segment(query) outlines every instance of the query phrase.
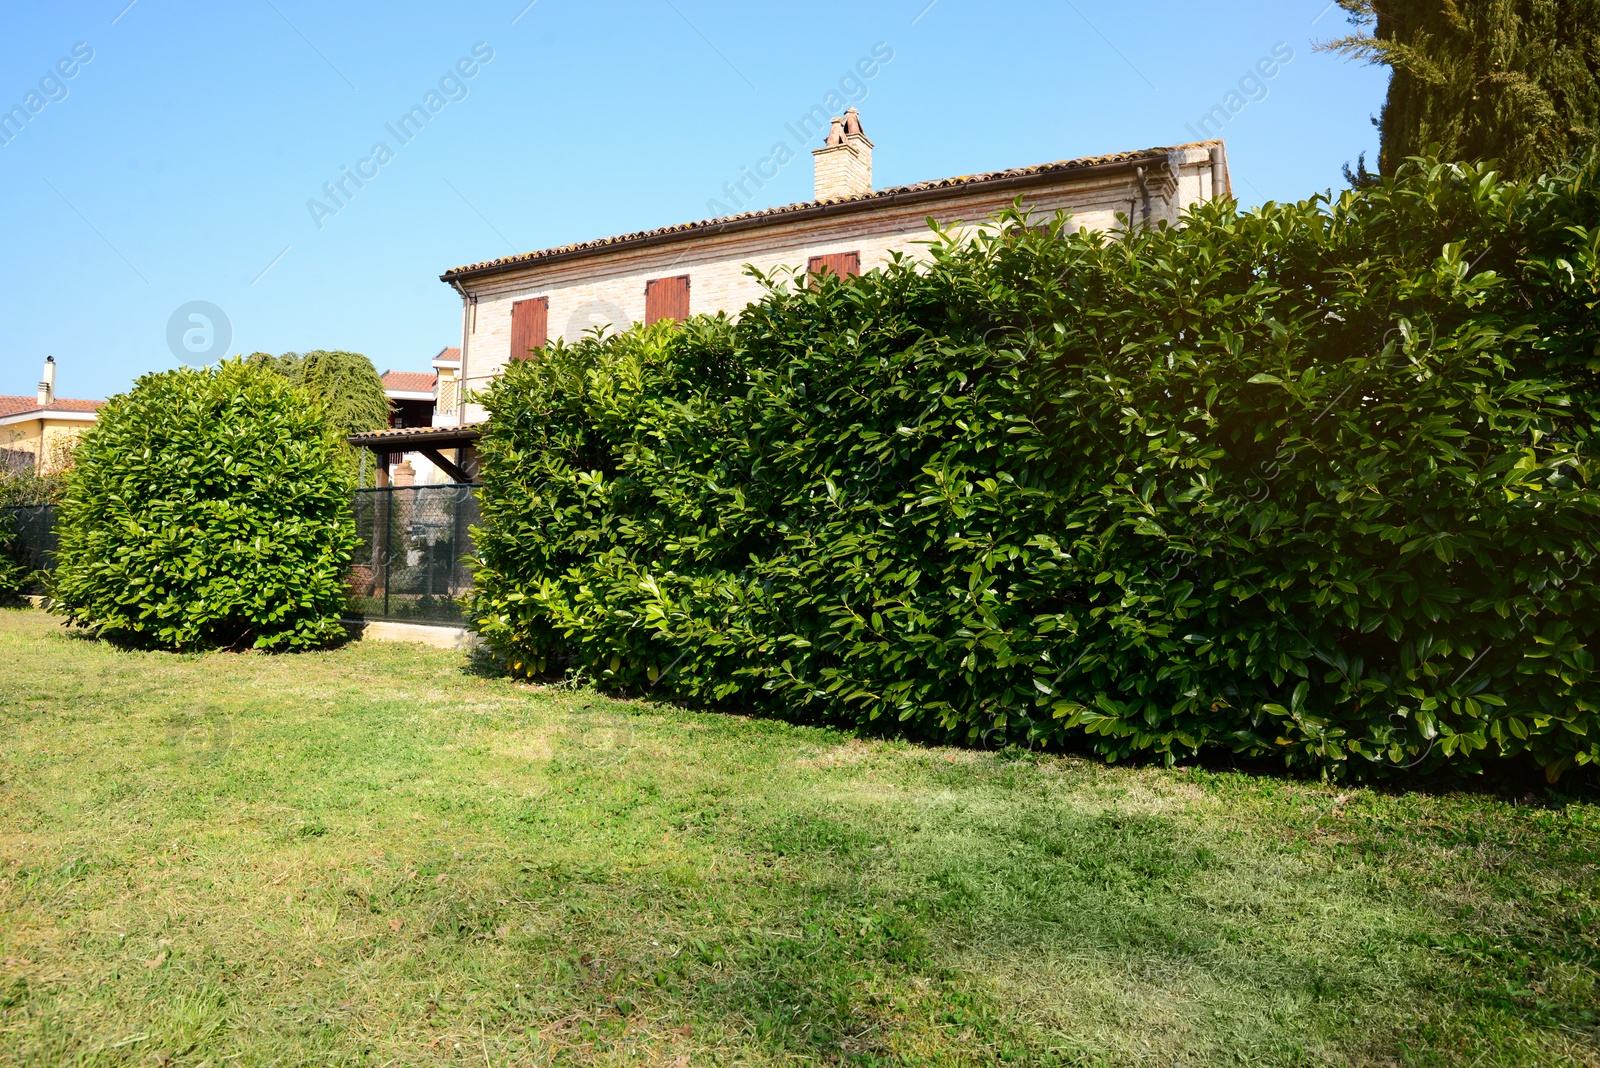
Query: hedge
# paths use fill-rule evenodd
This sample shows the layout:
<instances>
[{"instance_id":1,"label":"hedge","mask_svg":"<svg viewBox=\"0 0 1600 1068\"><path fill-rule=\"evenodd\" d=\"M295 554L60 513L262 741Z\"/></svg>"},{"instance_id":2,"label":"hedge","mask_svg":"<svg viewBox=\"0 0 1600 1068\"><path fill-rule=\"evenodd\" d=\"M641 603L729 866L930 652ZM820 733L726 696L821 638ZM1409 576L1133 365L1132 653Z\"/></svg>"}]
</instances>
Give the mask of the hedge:
<instances>
[{"instance_id":1,"label":"hedge","mask_svg":"<svg viewBox=\"0 0 1600 1068\"><path fill-rule=\"evenodd\" d=\"M31 577L31 572L18 560L13 558L17 550L15 522L12 516L0 509L0 605L14 603L25 590Z\"/></svg>"},{"instance_id":2,"label":"hedge","mask_svg":"<svg viewBox=\"0 0 1600 1068\"><path fill-rule=\"evenodd\" d=\"M129 393L111 398L78 446L57 521L60 540L51 591L55 607L72 621L119 642L172 649L234 647L294 650L343 638L344 581L357 539L348 505L352 488L320 408L273 371L232 359L211 370L186 368L142 376Z\"/></svg>"},{"instance_id":3,"label":"hedge","mask_svg":"<svg viewBox=\"0 0 1600 1068\"><path fill-rule=\"evenodd\" d=\"M489 388L475 617L482 634L520 672L585 672L602 686L949 741L1090 747L1107 758L1187 756L1209 747L1343 772L1531 755L1551 776L1600 758L1600 715L1593 652L1600 612L1593 580L1600 502L1594 482L1600 249L1594 165L1528 184L1500 183L1489 168L1418 161L1374 189L1239 212L1230 202L1200 205L1179 226L1108 235L1010 213L973 241L937 235L929 263L900 260L858 279L767 278L768 296L741 314L554 345Z\"/></svg>"}]
</instances>

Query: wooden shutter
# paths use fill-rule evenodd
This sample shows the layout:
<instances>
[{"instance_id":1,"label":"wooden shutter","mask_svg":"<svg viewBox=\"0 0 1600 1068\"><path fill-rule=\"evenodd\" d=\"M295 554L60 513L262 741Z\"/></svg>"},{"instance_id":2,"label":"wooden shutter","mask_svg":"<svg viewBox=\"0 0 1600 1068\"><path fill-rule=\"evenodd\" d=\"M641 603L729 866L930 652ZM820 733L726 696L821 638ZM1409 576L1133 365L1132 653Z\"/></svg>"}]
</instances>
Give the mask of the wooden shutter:
<instances>
[{"instance_id":1,"label":"wooden shutter","mask_svg":"<svg viewBox=\"0 0 1600 1068\"><path fill-rule=\"evenodd\" d=\"M860 275L860 254L858 250L840 253L815 256L810 257L808 263L808 274L816 275L829 271L841 279Z\"/></svg>"},{"instance_id":2,"label":"wooden shutter","mask_svg":"<svg viewBox=\"0 0 1600 1068\"><path fill-rule=\"evenodd\" d=\"M547 342L549 297L527 299L513 303L510 356L511 360L527 360L532 350L542 349Z\"/></svg>"},{"instance_id":3,"label":"wooden shutter","mask_svg":"<svg viewBox=\"0 0 1600 1068\"><path fill-rule=\"evenodd\" d=\"M683 320L689 316L690 275L681 275L647 281L645 323L649 325L664 319Z\"/></svg>"}]
</instances>

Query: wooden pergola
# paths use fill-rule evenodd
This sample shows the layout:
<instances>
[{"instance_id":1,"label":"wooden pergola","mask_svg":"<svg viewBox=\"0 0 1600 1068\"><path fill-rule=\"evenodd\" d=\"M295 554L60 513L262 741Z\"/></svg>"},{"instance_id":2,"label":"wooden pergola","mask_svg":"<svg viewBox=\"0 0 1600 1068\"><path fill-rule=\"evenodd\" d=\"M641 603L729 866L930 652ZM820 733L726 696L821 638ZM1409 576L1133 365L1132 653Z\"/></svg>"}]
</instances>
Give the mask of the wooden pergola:
<instances>
[{"instance_id":1,"label":"wooden pergola","mask_svg":"<svg viewBox=\"0 0 1600 1068\"><path fill-rule=\"evenodd\" d=\"M381 489L390 485L390 463L395 455L410 452L422 454L456 483L470 484L475 481L471 473L473 466L471 455L481 434L481 423L467 426L395 428L349 435L346 440L353 446L371 451L375 457L375 485ZM455 460L444 456L444 450L455 450Z\"/></svg>"}]
</instances>

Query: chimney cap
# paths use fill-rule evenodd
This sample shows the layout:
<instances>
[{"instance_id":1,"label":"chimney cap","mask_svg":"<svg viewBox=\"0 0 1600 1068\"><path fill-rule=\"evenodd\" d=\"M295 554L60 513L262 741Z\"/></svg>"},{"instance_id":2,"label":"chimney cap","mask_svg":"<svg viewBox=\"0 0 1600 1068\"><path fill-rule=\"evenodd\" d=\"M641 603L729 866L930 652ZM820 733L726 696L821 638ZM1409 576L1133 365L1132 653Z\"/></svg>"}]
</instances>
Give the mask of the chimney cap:
<instances>
[{"instance_id":1,"label":"chimney cap","mask_svg":"<svg viewBox=\"0 0 1600 1068\"><path fill-rule=\"evenodd\" d=\"M53 355L47 355L46 360L47 363L55 363Z\"/></svg>"},{"instance_id":2,"label":"chimney cap","mask_svg":"<svg viewBox=\"0 0 1600 1068\"><path fill-rule=\"evenodd\" d=\"M831 121L831 127L825 143L829 147L845 144L845 121L843 117L836 116Z\"/></svg>"},{"instance_id":3,"label":"chimney cap","mask_svg":"<svg viewBox=\"0 0 1600 1068\"><path fill-rule=\"evenodd\" d=\"M844 131L847 136L865 136L860 120L859 111L852 105L846 111L844 117Z\"/></svg>"}]
</instances>

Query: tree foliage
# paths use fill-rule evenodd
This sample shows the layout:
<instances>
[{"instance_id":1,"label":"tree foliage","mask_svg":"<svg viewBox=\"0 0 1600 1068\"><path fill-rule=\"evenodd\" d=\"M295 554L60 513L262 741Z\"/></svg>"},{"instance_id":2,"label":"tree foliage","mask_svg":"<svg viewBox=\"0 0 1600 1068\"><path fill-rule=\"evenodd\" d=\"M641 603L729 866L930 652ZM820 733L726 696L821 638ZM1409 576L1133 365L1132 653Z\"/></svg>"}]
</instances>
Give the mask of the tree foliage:
<instances>
[{"instance_id":1,"label":"tree foliage","mask_svg":"<svg viewBox=\"0 0 1600 1068\"><path fill-rule=\"evenodd\" d=\"M1360 29L1323 47L1390 68L1393 74L1381 118L1380 174L1392 175L1407 158L1435 152L1444 158L1477 161L1496 159L1507 177L1528 178L1571 162L1600 139L1600 0L1386 0L1339 0Z\"/></svg>"},{"instance_id":2,"label":"tree foliage","mask_svg":"<svg viewBox=\"0 0 1600 1068\"><path fill-rule=\"evenodd\" d=\"M328 424L338 437L341 462L354 475L360 455L343 440L347 435L382 429L388 425L389 405L380 376L371 361L363 354L340 351L315 350L302 354L292 352L277 356L257 352L246 359L249 363L275 370L322 407Z\"/></svg>"},{"instance_id":3,"label":"tree foliage","mask_svg":"<svg viewBox=\"0 0 1600 1068\"><path fill-rule=\"evenodd\" d=\"M38 576L24 561L26 556L18 542L16 517L5 512L9 508L57 504L64 491L66 469L71 463L75 441L55 442L55 448L47 453L46 471L38 471L38 461L30 454L0 453L0 603L11 601L34 586Z\"/></svg>"},{"instance_id":4,"label":"tree foliage","mask_svg":"<svg viewBox=\"0 0 1600 1068\"><path fill-rule=\"evenodd\" d=\"M14 518L0 510L0 604L9 603L18 597L27 587L31 574L28 568L14 558L16 532Z\"/></svg>"},{"instance_id":5,"label":"tree foliage","mask_svg":"<svg viewBox=\"0 0 1600 1068\"><path fill-rule=\"evenodd\" d=\"M60 541L52 591L58 609L72 621L120 642L172 649L252 646L269 650L316 646L341 637L347 572L357 539L349 512L350 481L337 460L337 444L321 408L277 373L233 359L213 369L185 368L143 376L129 393L112 398L79 444L58 521Z\"/></svg>"},{"instance_id":6,"label":"tree foliage","mask_svg":"<svg viewBox=\"0 0 1600 1068\"><path fill-rule=\"evenodd\" d=\"M734 322L704 318L552 347L490 386L474 615L484 637L522 672L586 671L601 685L934 738L1090 746L1110 759L1150 752L1170 759L1212 747L1331 767L1389 768L1530 752L1551 774L1600 758L1600 697L1592 653L1598 631L1594 373L1600 365L1600 238L1594 170L1521 186L1470 165L1429 165L1363 192L1240 213L1228 202L1197 207L1182 226L1114 236L1006 217L1001 233L933 247L932 262L772 291Z\"/></svg>"},{"instance_id":7,"label":"tree foliage","mask_svg":"<svg viewBox=\"0 0 1600 1068\"><path fill-rule=\"evenodd\" d=\"M42 474L36 472L31 466L0 467L0 507L36 505L57 503L61 499L65 481L65 468L55 469Z\"/></svg>"}]
</instances>

